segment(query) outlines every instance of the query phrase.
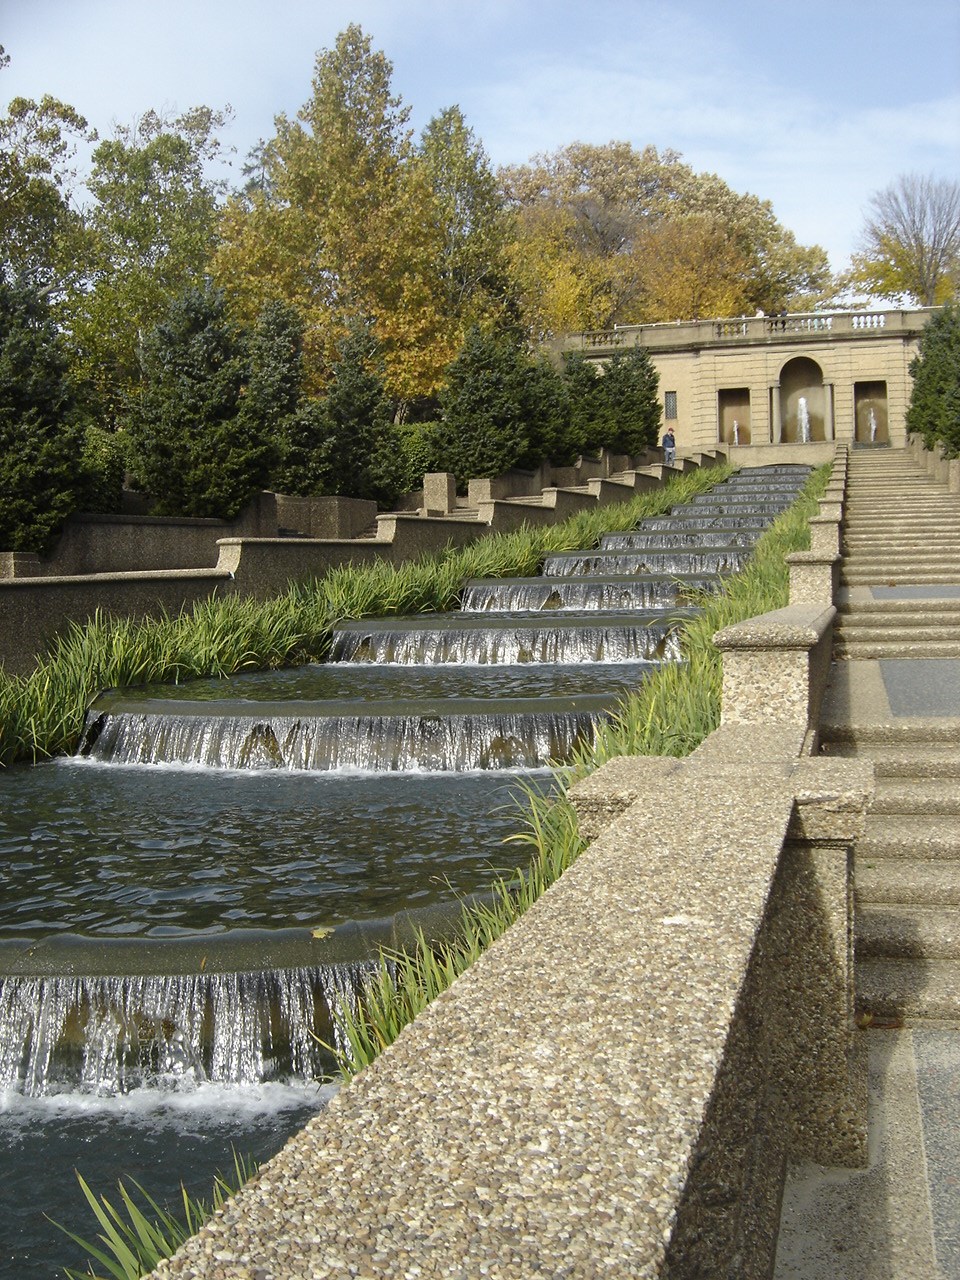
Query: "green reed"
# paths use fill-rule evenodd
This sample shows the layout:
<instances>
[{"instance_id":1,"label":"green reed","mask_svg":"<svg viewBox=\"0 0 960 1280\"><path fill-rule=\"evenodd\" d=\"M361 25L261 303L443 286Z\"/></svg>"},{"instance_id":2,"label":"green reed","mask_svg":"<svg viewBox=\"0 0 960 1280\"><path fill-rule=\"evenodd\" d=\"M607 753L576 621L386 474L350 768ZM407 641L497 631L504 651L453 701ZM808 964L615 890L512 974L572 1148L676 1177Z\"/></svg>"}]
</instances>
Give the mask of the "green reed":
<instances>
[{"instance_id":1,"label":"green reed","mask_svg":"<svg viewBox=\"0 0 960 1280\"><path fill-rule=\"evenodd\" d=\"M169 1257L217 1211L231 1195L257 1172L257 1163L234 1152L233 1175L215 1175L210 1201L193 1197L181 1186L180 1213L164 1209L135 1181L129 1180L141 1199L140 1204L122 1180L118 1182L119 1208L103 1195L99 1200L78 1172L76 1178L100 1228L96 1244L55 1223L105 1270L96 1273L91 1262L84 1273L64 1269L69 1280L137 1280L152 1271L161 1260Z\"/></svg>"}]
</instances>

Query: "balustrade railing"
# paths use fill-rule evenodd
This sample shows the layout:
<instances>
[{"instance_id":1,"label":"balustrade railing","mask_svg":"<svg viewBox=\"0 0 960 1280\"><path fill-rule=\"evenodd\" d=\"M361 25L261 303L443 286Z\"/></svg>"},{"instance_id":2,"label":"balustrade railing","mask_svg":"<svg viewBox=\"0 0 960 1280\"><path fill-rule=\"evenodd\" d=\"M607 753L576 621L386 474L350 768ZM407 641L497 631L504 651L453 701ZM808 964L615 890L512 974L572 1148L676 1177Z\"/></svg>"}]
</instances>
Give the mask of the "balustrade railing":
<instances>
[{"instance_id":1,"label":"balustrade railing","mask_svg":"<svg viewBox=\"0 0 960 1280\"><path fill-rule=\"evenodd\" d=\"M598 353L638 346L661 348L703 345L720 342L765 342L780 338L820 339L829 340L845 335L865 336L869 334L920 331L934 309L920 308L914 310L809 312L722 318L641 325L626 325L568 335L559 342L560 349Z\"/></svg>"}]
</instances>

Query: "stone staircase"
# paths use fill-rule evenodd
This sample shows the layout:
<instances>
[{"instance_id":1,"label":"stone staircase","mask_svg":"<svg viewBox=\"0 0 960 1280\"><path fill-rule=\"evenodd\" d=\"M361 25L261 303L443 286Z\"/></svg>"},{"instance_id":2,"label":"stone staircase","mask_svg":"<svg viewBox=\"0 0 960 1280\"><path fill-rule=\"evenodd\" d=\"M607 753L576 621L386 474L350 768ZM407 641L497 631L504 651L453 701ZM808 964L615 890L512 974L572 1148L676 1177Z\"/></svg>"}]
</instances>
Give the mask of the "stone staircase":
<instances>
[{"instance_id":1,"label":"stone staircase","mask_svg":"<svg viewBox=\"0 0 960 1280\"><path fill-rule=\"evenodd\" d=\"M960 720L954 696L944 699L950 715L886 714L823 726L823 752L871 758L875 764L876 788L864 835L855 851L857 1012L865 1022L960 1022ZM960 659L960 498L916 469L906 451L851 453L844 525L844 554L834 661L851 663L849 681L884 679L883 659ZM960 661L922 667L923 681L960 682ZM872 588L900 588L891 598L874 598Z\"/></svg>"}]
</instances>

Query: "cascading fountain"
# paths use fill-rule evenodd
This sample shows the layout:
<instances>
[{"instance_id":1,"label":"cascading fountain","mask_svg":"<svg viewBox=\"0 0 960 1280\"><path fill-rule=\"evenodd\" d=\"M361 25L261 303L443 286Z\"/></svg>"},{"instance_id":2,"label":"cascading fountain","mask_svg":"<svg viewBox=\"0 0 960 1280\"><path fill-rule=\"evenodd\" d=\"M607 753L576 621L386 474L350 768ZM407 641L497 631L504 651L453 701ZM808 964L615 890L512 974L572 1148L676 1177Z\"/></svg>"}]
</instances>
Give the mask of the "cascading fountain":
<instances>
[{"instance_id":1,"label":"cascading fountain","mask_svg":"<svg viewBox=\"0 0 960 1280\"><path fill-rule=\"evenodd\" d=\"M290 672L263 673L160 689L103 693L90 709L77 758L0 775L0 849L5 854L6 902L0 909L0 1036L0 1144L29 1218L34 1205L84 1230L83 1209L68 1172L75 1163L98 1188L159 1160L170 1180L154 1167L141 1175L162 1198L192 1161L200 1185L229 1160L229 1144L267 1154L325 1098L313 1082L328 1060L314 1039L334 1036L330 1009L350 994L380 947L401 945L419 926L439 937L457 916L457 896L480 892L526 859L525 847L500 843L518 824L508 802L518 779L548 786L547 762L565 759L657 663L679 657L677 631L699 594L742 565L760 531L794 499L808 469L780 467L734 477L713 491L588 551L550 556L539 578L469 583L457 614L348 623L337 630L331 662ZM40 1280L65 1256L64 1242L43 1223L22 1227L16 1280ZM183 1134L208 1126L217 1134L217 1154L196 1155ZM38 1192L35 1152L42 1143L55 1185ZM115 1159L91 1169L86 1162L101 1148ZM6 1215L11 1233L21 1228L18 1213Z\"/></svg>"}]
</instances>

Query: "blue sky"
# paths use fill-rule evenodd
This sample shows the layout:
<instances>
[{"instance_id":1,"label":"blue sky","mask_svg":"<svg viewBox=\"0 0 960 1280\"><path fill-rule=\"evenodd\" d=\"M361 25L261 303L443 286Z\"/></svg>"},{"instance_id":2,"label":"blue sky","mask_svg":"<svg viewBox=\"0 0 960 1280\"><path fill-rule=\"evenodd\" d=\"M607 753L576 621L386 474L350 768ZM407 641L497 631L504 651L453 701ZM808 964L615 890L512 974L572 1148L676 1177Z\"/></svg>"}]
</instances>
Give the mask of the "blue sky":
<instances>
[{"instance_id":1,"label":"blue sky","mask_svg":"<svg viewBox=\"0 0 960 1280\"><path fill-rule=\"evenodd\" d=\"M0 102L50 93L74 105L103 133L150 108L180 110L199 104L233 107L236 116L225 140L237 148L238 164L256 139L270 136L276 113L294 114L308 96L315 57L349 22L358 22L394 65L394 89L411 109L415 129L448 105L458 103L494 164L517 163L577 140L601 143L616 139L677 149L696 170L716 172L732 187L771 200L778 218L805 244L821 243L839 270L854 250L870 195L908 171L960 180L960 2L951 0L645 0L273 0L0 0L0 38L13 62L0 76Z\"/></svg>"}]
</instances>

